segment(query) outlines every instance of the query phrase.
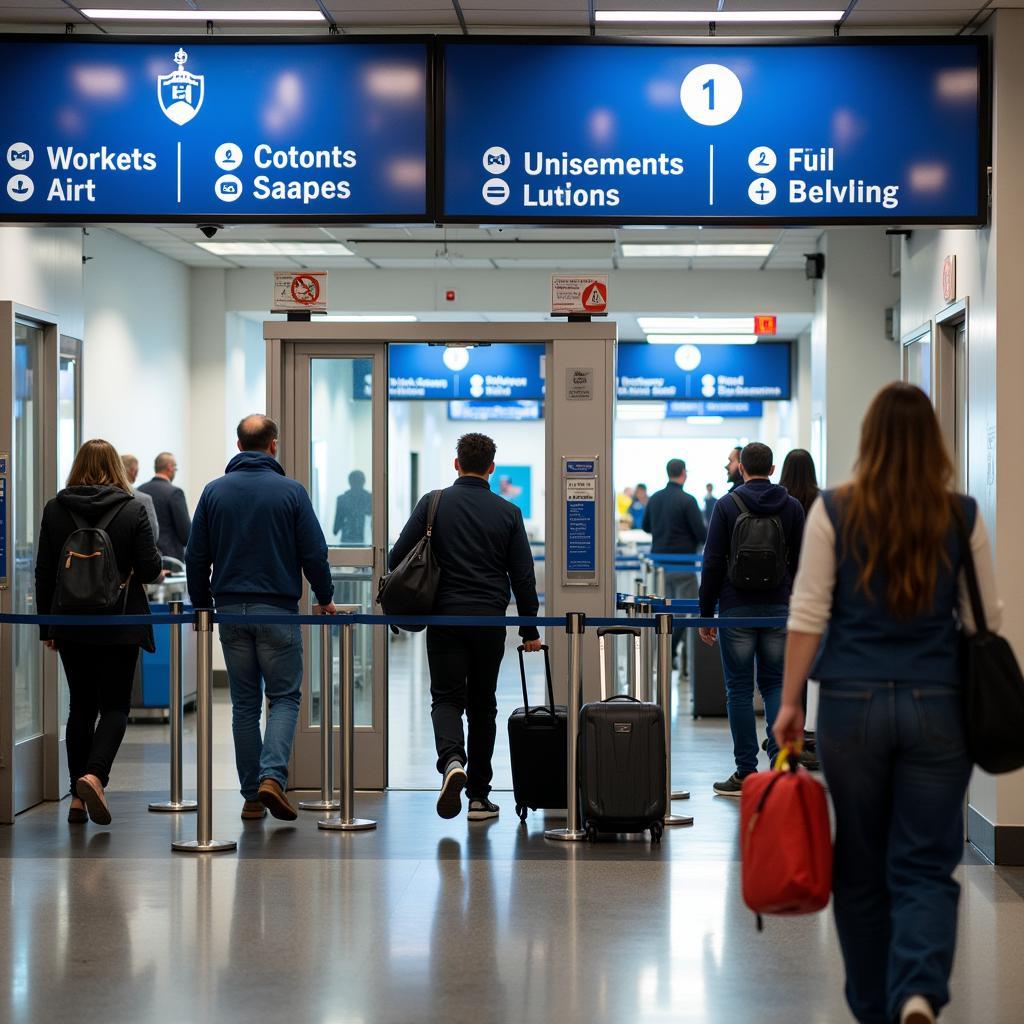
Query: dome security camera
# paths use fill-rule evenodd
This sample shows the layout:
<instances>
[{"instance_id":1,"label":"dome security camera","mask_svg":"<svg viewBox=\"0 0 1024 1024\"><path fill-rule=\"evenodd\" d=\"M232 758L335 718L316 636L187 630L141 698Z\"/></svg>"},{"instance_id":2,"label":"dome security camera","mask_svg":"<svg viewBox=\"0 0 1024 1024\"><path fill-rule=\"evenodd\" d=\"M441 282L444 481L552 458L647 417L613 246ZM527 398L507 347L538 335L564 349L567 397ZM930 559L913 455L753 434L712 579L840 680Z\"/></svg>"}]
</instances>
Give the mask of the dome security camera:
<instances>
[{"instance_id":1,"label":"dome security camera","mask_svg":"<svg viewBox=\"0 0 1024 1024\"><path fill-rule=\"evenodd\" d=\"M223 226L219 224L198 224L197 227L207 239L212 239Z\"/></svg>"}]
</instances>

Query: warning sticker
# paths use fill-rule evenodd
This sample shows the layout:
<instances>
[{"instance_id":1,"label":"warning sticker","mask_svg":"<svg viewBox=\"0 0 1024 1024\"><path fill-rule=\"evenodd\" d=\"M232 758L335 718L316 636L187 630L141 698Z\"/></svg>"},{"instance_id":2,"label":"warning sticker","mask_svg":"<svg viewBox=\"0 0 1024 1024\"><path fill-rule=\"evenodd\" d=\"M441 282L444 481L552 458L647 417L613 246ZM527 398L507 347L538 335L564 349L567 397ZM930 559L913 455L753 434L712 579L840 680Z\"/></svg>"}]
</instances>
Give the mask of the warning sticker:
<instances>
[{"instance_id":1,"label":"warning sticker","mask_svg":"<svg viewBox=\"0 0 1024 1024\"><path fill-rule=\"evenodd\" d=\"M608 302L607 275L592 276L551 275L551 311L553 315L606 315Z\"/></svg>"},{"instance_id":2,"label":"warning sticker","mask_svg":"<svg viewBox=\"0 0 1024 1024\"><path fill-rule=\"evenodd\" d=\"M274 292L272 308L273 312L285 312L295 310L305 310L315 312L327 312L327 271L309 271L295 272L285 271L274 273Z\"/></svg>"}]
</instances>

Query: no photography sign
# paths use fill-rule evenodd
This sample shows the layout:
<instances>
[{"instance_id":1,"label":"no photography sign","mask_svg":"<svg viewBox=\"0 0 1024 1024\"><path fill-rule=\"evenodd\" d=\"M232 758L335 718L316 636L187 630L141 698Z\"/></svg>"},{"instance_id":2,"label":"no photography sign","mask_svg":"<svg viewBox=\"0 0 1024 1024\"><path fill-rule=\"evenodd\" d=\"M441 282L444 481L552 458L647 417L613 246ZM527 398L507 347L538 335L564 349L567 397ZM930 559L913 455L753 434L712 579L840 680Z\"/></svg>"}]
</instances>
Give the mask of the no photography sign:
<instances>
[{"instance_id":1,"label":"no photography sign","mask_svg":"<svg viewBox=\"0 0 1024 1024\"><path fill-rule=\"evenodd\" d=\"M300 272L280 271L274 273L274 294L272 308L272 312L286 312L300 310L315 312L327 312L327 271L304 271Z\"/></svg>"}]
</instances>

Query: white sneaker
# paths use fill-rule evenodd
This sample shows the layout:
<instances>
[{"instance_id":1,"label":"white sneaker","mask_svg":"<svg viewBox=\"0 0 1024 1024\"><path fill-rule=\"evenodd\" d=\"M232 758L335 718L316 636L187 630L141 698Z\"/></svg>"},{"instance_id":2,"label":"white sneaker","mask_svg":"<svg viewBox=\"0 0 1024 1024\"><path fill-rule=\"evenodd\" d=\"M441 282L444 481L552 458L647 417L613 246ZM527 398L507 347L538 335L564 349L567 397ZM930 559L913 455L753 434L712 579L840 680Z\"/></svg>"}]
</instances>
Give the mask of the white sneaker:
<instances>
[{"instance_id":1,"label":"white sneaker","mask_svg":"<svg viewBox=\"0 0 1024 1024\"><path fill-rule=\"evenodd\" d=\"M900 1024L936 1024L936 1018L930 1003L922 996L917 995L909 998L904 1004L901 1011Z\"/></svg>"},{"instance_id":2,"label":"white sneaker","mask_svg":"<svg viewBox=\"0 0 1024 1024\"><path fill-rule=\"evenodd\" d=\"M464 767L458 760L452 760L446 768L436 807L438 815L442 818L447 819L455 818L461 811L461 794L468 781L468 777Z\"/></svg>"}]
</instances>

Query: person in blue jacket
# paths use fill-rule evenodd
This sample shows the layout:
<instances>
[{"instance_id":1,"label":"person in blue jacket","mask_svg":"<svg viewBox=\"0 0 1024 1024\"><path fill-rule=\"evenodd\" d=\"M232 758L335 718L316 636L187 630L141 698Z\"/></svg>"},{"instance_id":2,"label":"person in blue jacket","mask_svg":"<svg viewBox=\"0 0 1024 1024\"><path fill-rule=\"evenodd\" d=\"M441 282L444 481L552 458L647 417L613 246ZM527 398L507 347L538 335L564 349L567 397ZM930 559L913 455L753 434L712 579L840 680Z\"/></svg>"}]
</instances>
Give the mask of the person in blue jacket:
<instances>
[{"instance_id":1,"label":"person in blue jacket","mask_svg":"<svg viewBox=\"0 0 1024 1024\"><path fill-rule=\"evenodd\" d=\"M229 614L298 614L304 574L316 598L315 614L336 613L326 541L305 488L287 477L277 460L278 424L258 413L240 421L237 431L239 453L227 465L224 476L206 485L196 509L186 553L188 591L194 606ZM228 674L232 706L232 730L245 819L263 818L268 810L277 818L293 821L298 815L286 795L288 767L300 705L304 655L299 625L221 624L219 630ZM264 691L269 705L265 735L259 731Z\"/></svg>"}]
</instances>

